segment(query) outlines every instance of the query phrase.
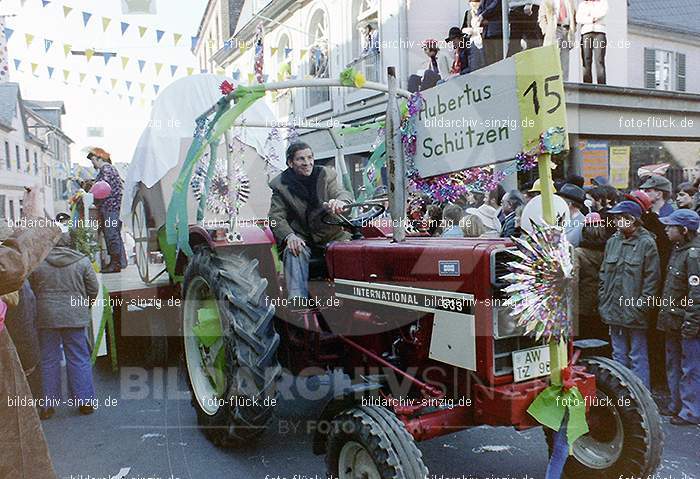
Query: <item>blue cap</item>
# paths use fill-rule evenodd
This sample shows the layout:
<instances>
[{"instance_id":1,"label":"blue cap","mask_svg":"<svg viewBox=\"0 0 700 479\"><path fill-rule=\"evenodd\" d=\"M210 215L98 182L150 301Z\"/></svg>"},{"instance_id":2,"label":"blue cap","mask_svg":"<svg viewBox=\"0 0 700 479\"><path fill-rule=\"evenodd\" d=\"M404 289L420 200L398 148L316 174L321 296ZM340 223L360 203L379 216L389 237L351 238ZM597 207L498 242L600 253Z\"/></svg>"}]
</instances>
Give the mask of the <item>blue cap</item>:
<instances>
[{"instance_id":1,"label":"blue cap","mask_svg":"<svg viewBox=\"0 0 700 479\"><path fill-rule=\"evenodd\" d=\"M636 202L630 201L623 201L618 203L611 209L606 212L609 214L628 214L638 219L641 217L642 213L641 207Z\"/></svg>"},{"instance_id":2,"label":"blue cap","mask_svg":"<svg viewBox=\"0 0 700 479\"><path fill-rule=\"evenodd\" d=\"M669 215L665 217L659 218L660 222L669 226L682 226L687 228L691 231L697 231L700 226L700 216L694 210L686 209L679 209L674 211Z\"/></svg>"}]
</instances>

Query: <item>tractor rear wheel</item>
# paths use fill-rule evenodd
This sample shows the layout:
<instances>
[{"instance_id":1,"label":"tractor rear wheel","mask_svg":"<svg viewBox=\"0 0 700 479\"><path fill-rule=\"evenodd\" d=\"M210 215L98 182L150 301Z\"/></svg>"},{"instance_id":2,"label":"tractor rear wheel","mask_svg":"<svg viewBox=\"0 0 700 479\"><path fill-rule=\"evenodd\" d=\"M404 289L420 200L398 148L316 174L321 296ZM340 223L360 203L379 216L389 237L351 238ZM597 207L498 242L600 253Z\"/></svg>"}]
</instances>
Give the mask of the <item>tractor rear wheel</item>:
<instances>
[{"instance_id":1,"label":"tractor rear wheel","mask_svg":"<svg viewBox=\"0 0 700 479\"><path fill-rule=\"evenodd\" d=\"M344 479L413 479L427 477L428 471L422 460L422 455L413 438L398 418L390 411L384 408L371 406L363 406L348 410L336 416L332 422L331 430L327 438L327 453L326 460L329 478Z\"/></svg>"},{"instance_id":2,"label":"tractor rear wheel","mask_svg":"<svg viewBox=\"0 0 700 479\"><path fill-rule=\"evenodd\" d=\"M587 367L587 371L595 375L597 387L597 396L592 405L588 417L589 433L578 439L572 446L572 453L565 466L565 476L570 479L587 478L651 477L660 464L664 441L661 418L656 405L649 392L633 372L609 358L599 357L590 357L579 362ZM546 429L547 441L551 452L553 440L553 431Z\"/></svg>"},{"instance_id":3,"label":"tractor rear wheel","mask_svg":"<svg viewBox=\"0 0 700 479\"><path fill-rule=\"evenodd\" d=\"M277 394L276 383L281 373L281 368L277 359L277 351L280 339L273 326L274 307L266 302L267 281L257 272L258 261L238 256L217 257L209 248L198 248L190 261L184 276L183 333L184 353L190 389L199 424L208 438L219 447L234 447L248 443L262 434L270 421Z\"/></svg>"}]
</instances>

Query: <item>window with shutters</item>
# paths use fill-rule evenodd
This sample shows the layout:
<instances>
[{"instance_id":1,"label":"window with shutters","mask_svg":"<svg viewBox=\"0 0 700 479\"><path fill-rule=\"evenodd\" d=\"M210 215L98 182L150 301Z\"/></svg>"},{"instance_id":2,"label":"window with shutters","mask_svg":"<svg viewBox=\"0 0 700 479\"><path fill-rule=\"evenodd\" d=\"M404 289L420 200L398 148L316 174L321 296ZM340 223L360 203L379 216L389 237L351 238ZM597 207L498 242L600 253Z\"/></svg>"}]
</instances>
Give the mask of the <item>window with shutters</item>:
<instances>
[{"instance_id":1,"label":"window with shutters","mask_svg":"<svg viewBox=\"0 0 700 479\"><path fill-rule=\"evenodd\" d=\"M19 145L15 145L15 151L17 171L20 172L21 172L21 164L20 149Z\"/></svg>"},{"instance_id":2,"label":"window with shutters","mask_svg":"<svg viewBox=\"0 0 700 479\"><path fill-rule=\"evenodd\" d=\"M686 91L686 58L685 54L663 50L645 48L644 55L645 87L647 88L671 91L671 90L682 91Z\"/></svg>"},{"instance_id":3,"label":"window with shutters","mask_svg":"<svg viewBox=\"0 0 700 479\"><path fill-rule=\"evenodd\" d=\"M11 170L10 146L9 141L5 141L4 144L5 159L5 163L7 170Z\"/></svg>"},{"instance_id":4,"label":"window with shutters","mask_svg":"<svg viewBox=\"0 0 700 479\"><path fill-rule=\"evenodd\" d=\"M4 218L3 219L7 218L6 213L6 196L4 195L0 195L0 218Z\"/></svg>"}]
</instances>

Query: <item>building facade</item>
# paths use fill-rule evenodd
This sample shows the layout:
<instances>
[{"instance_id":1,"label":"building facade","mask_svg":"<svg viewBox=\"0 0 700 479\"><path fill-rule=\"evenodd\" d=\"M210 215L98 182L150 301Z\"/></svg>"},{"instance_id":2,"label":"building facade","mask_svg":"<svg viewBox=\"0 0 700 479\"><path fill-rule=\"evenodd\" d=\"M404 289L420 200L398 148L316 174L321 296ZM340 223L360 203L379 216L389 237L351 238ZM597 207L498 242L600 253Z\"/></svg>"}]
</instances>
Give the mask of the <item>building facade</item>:
<instances>
[{"instance_id":1,"label":"building facade","mask_svg":"<svg viewBox=\"0 0 700 479\"><path fill-rule=\"evenodd\" d=\"M57 193L56 179L59 174L56 160L60 159L65 164L70 165L67 146L71 141L60 129L60 125L54 126L41 114L48 115L40 109L37 112L37 102L27 102L22 99L18 83L5 82L0 84L0 217L9 220L19 220L23 215L23 204L26 188L39 188L38 200L42 206L44 215L53 217L63 202L55 200ZM58 211L67 209L62 207Z\"/></svg>"},{"instance_id":2,"label":"building facade","mask_svg":"<svg viewBox=\"0 0 700 479\"><path fill-rule=\"evenodd\" d=\"M235 32L236 22L240 14L244 1L242 0L209 0L198 30L196 43L193 47L193 52L197 58L199 68L201 72L215 73L218 69L212 60L213 56Z\"/></svg>"},{"instance_id":3,"label":"building facade","mask_svg":"<svg viewBox=\"0 0 700 479\"><path fill-rule=\"evenodd\" d=\"M437 2L390 0L285 0L257 1L244 1L233 36L210 57L212 63L241 84L255 84L254 76L256 31L261 24L264 29L263 41L264 69L268 82L294 78L337 78L343 69L351 65L364 72L368 80L386 82L386 67L396 66L400 87L406 88L409 76L425 68L427 61L420 42L430 37L443 42L450 28L461 25L468 3L462 0L441 0ZM571 172L586 170L582 162L589 141L610 147L629 144L634 157L628 160L630 180L638 164L667 159L679 168L688 168L700 158L697 143L680 144L678 132L668 131L669 143L661 136L645 138L644 132L633 132L622 125L602 135L589 134L586 125L596 125L602 112L576 104L579 98L615 103L612 99L619 94L619 115L632 112L641 105L666 104L666 96L647 103L645 89L700 93L700 83L692 81L700 67L697 30L700 23L700 3L695 0L633 0L608 0L609 12L605 21L607 36L606 68L607 86L591 86L606 91L601 95L591 95L587 89L574 88L582 79L580 46L571 49L568 91L572 91L569 122L572 144L583 148L583 154L573 153L567 168ZM342 123L360 123L383 117L386 107L384 94L340 88L294 89L265 97L278 120L293 122L333 120ZM377 133L371 132L346 138L343 149L347 170L359 177ZM320 160L335 157L336 147L327 133L302 133ZM693 113L697 105L694 98L684 97ZM672 20L683 15L682 25ZM700 137L689 130L688 138Z\"/></svg>"}]
</instances>

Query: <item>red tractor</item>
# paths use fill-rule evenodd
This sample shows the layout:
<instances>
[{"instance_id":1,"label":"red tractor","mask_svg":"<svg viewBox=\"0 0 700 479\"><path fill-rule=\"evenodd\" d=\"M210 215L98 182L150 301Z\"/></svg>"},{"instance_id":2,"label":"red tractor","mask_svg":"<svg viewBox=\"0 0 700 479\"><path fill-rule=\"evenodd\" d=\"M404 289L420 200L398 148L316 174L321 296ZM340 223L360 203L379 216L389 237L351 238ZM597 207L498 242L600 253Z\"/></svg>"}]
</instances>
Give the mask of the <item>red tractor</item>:
<instances>
[{"instance_id":1,"label":"red tractor","mask_svg":"<svg viewBox=\"0 0 700 479\"><path fill-rule=\"evenodd\" d=\"M372 219L380 221L384 208L379 201L350 206L344 215L325 215L324 222L340 222L354 234L351 241L334 243L313 255L310 266L310 299L308 304L289 304L273 236L264 219L231 228L230 223L202 222L189 228L190 257L179 252L169 274L182 277L184 357L198 422L206 436L218 446L238 446L256 440L271 421L283 370L296 377L340 371L352 380L333 389L332 399L318 405L319 420L328 426L315 428L314 453L325 454L329 476L342 478L423 479L428 473L415 442L479 425L510 426L520 430L538 426L526 409L549 384L548 347L525 335L505 303L504 282L511 243L501 239L449 239L391 236ZM660 416L651 395L633 373L606 357L585 357L572 366L572 379L586 400L589 433L575 441L565 469L567 477L591 478L645 477L654 473L661 460L663 438ZM154 240L147 227L164 224L153 212L165 210L148 203L148 192L141 186L134 202L134 222L143 232L138 238ZM403 204L402 188L393 188L392 206ZM569 357L577 357L574 343L569 344ZM546 435L551 446L554 435L549 430ZM149 258L147 250L137 257Z\"/></svg>"},{"instance_id":2,"label":"red tractor","mask_svg":"<svg viewBox=\"0 0 700 479\"><path fill-rule=\"evenodd\" d=\"M199 423L208 438L218 445L231 446L248 442L260 435L271 419L277 381L283 368L293 374L341 370L353 379L352 385L336 393L335 399L324 405L320 419L330 422L330 427L319 428L314 441L314 453L325 453L329 473L336 477L422 478L428 473L414 440L424 440L479 425L512 426L520 430L538 426L525 410L549 382L548 347L526 337L501 302L509 243L505 240L410 238L397 244L374 228L364 228L364 237L331 245L311 266L313 304L306 308L285 307L284 287L276 270L270 229L253 227L242 230L243 245L233 247L215 239L217 232L193 231L190 239L196 250L185 269L183 321L186 362ZM574 365L574 381L587 401L590 433L576 441L566 467L567 477L645 477L659 466L663 441L660 417L649 392L630 371L605 357L588 357ZM221 323L222 340L206 348L194 330L214 300ZM216 356L226 357L221 387L208 371L216 371Z\"/></svg>"}]
</instances>

